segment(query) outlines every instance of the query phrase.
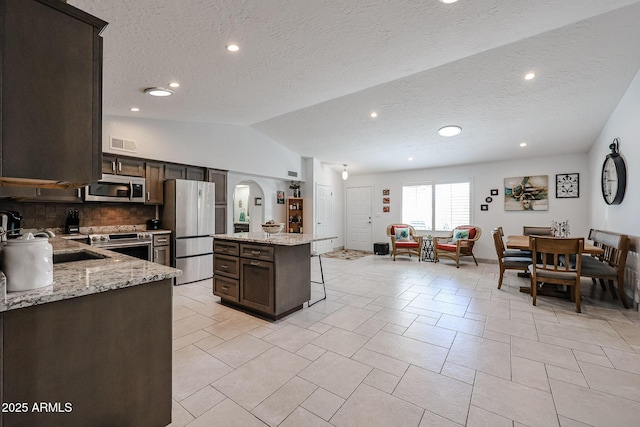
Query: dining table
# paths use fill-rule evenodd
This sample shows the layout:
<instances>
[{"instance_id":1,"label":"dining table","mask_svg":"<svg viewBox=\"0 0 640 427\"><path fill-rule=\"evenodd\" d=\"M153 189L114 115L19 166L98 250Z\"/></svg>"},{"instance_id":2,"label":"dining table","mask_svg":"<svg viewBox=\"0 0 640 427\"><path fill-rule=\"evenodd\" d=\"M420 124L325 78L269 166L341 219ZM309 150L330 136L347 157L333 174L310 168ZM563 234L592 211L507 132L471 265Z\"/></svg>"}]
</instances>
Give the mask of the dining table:
<instances>
[{"instance_id":1,"label":"dining table","mask_svg":"<svg viewBox=\"0 0 640 427\"><path fill-rule=\"evenodd\" d=\"M530 244L530 236L518 235L508 235L506 238L506 247L510 249L529 250L531 249ZM605 250L590 243L585 240L584 244L583 253L590 255L599 255L604 253ZM520 292L525 293L531 293L531 289L530 286L520 286ZM539 295L559 296L559 294L553 291L546 293L539 293ZM527 272L518 273L518 277L530 277L528 270Z\"/></svg>"}]
</instances>

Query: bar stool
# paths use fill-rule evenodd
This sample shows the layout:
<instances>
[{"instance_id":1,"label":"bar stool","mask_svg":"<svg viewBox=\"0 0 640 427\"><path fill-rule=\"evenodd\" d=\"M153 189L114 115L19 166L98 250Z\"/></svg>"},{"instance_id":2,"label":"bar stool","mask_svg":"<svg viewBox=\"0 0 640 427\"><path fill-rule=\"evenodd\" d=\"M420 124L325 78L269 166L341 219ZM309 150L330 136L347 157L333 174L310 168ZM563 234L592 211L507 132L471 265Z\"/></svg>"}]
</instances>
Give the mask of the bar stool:
<instances>
[{"instance_id":1,"label":"bar stool","mask_svg":"<svg viewBox=\"0 0 640 427\"><path fill-rule=\"evenodd\" d=\"M310 307L315 304L321 301L326 299L327 295L326 294L325 279L324 281L323 268L321 258L321 254L315 251L311 251L311 256L312 258L317 256L319 260L320 271L321 275L321 280L320 282L312 280L311 279L311 283L322 284L323 287L324 297L312 303L311 304L311 300L308 301L308 307Z\"/></svg>"}]
</instances>

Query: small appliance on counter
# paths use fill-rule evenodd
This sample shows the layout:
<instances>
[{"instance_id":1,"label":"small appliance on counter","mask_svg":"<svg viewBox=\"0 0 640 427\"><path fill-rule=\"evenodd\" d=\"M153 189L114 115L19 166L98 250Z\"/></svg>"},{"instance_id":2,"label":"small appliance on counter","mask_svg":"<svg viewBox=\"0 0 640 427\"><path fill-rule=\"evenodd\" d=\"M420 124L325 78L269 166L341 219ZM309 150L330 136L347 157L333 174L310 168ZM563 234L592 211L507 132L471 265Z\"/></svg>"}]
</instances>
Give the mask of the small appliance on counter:
<instances>
[{"instance_id":1,"label":"small appliance on counter","mask_svg":"<svg viewBox=\"0 0 640 427\"><path fill-rule=\"evenodd\" d=\"M79 223L80 222L79 215L79 211L77 208L75 211L70 209L67 216L66 221L66 225L65 230L66 234L78 234L80 230Z\"/></svg>"},{"instance_id":2,"label":"small appliance on counter","mask_svg":"<svg viewBox=\"0 0 640 427\"><path fill-rule=\"evenodd\" d=\"M21 228L22 214L16 211L4 210L0 210L0 239L5 242L9 238L15 238L20 236Z\"/></svg>"},{"instance_id":3,"label":"small appliance on counter","mask_svg":"<svg viewBox=\"0 0 640 427\"><path fill-rule=\"evenodd\" d=\"M7 241L2 251L3 252L1 264L2 269L7 279L7 292L12 292L36 289L53 284L53 264L52 247L47 238L36 238L30 232L28 235Z\"/></svg>"},{"instance_id":4,"label":"small appliance on counter","mask_svg":"<svg viewBox=\"0 0 640 427\"><path fill-rule=\"evenodd\" d=\"M159 219L150 219L148 220L147 221L147 230L158 230L160 227L160 223Z\"/></svg>"}]
</instances>

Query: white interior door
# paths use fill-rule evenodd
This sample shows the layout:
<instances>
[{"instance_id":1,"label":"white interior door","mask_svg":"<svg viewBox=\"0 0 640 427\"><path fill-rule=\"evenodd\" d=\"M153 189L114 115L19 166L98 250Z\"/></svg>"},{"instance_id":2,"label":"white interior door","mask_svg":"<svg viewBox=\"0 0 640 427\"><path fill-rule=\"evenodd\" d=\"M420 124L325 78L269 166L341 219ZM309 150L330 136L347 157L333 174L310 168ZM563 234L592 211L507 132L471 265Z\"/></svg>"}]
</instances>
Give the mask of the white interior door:
<instances>
[{"instance_id":1,"label":"white interior door","mask_svg":"<svg viewBox=\"0 0 640 427\"><path fill-rule=\"evenodd\" d=\"M316 199L315 203L316 209L315 217L316 221L316 225L315 234L319 236L329 236L332 232L332 187L324 185L318 184L316 186ZM315 251L319 253L323 253L331 251L333 249L331 240L324 240L315 243Z\"/></svg>"},{"instance_id":2,"label":"white interior door","mask_svg":"<svg viewBox=\"0 0 640 427\"><path fill-rule=\"evenodd\" d=\"M371 187L350 187L346 189L346 211L347 221L346 228L347 232L346 247L348 249L372 251L372 191Z\"/></svg>"}]
</instances>

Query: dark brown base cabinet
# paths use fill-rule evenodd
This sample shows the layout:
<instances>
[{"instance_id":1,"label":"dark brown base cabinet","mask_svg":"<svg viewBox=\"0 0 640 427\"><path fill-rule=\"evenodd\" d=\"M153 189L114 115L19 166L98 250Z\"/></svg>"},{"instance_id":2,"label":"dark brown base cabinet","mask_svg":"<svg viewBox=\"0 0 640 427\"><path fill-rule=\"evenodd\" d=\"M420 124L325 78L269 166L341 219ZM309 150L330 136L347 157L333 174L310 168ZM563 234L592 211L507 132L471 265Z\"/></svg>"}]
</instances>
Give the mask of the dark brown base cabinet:
<instances>
[{"instance_id":1,"label":"dark brown base cabinet","mask_svg":"<svg viewBox=\"0 0 640 427\"><path fill-rule=\"evenodd\" d=\"M165 426L171 422L172 390L172 279L159 281L0 313L1 372L2 404L13 404L12 411L1 411L0 426ZM48 410L41 412L32 409L40 407L42 401ZM27 403L26 413L20 410L19 403Z\"/></svg>"},{"instance_id":2,"label":"dark brown base cabinet","mask_svg":"<svg viewBox=\"0 0 640 427\"><path fill-rule=\"evenodd\" d=\"M310 299L310 244L291 246L237 242L228 240L214 239L214 276L213 293L221 298L222 302L255 312L270 319L278 319L301 308Z\"/></svg>"}]
</instances>

